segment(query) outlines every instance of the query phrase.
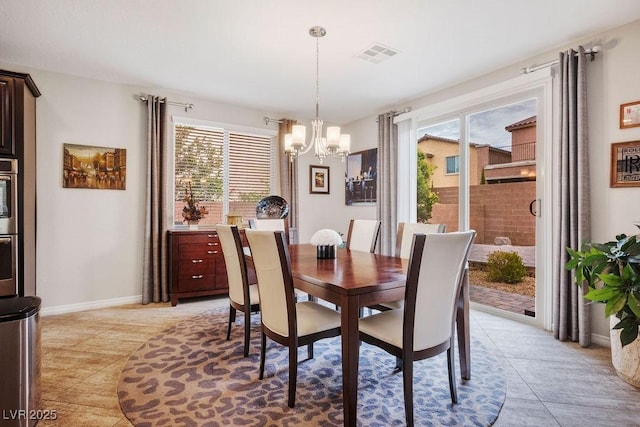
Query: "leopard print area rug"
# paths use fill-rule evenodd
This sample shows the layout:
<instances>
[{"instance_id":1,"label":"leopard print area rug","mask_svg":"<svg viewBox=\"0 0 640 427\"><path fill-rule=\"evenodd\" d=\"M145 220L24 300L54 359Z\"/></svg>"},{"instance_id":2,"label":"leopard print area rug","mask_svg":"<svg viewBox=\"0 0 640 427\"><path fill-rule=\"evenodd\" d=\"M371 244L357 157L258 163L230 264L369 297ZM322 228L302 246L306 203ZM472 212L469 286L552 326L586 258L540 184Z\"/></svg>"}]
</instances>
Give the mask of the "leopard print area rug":
<instances>
[{"instance_id":1,"label":"leopard print area rug","mask_svg":"<svg viewBox=\"0 0 640 427\"><path fill-rule=\"evenodd\" d=\"M339 337L317 342L314 347L314 359L306 361L306 348L299 348L298 378L295 408L287 408L288 376L288 356L285 348L268 340L265 377L261 382L258 378L259 360L259 315L252 316L252 337L249 357L243 358L243 317L239 313L237 324L233 326L231 340L226 340L227 311L218 309L206 312L176 324L143 345L130 357L120 376L117 391L122 411L135 426L337 426L343 425L341 350ZM457 362L458 404L451 405L448 383L445 354L414 363L414 413L416 426L488 426L494 423L505 400L506 380L500 362L476 339L472 339L472 379L461 381ZM359 347L358 426L405 426L402 374L392 374L396 359L383 351L364 343Z\"/></svg>"}]
</instances>

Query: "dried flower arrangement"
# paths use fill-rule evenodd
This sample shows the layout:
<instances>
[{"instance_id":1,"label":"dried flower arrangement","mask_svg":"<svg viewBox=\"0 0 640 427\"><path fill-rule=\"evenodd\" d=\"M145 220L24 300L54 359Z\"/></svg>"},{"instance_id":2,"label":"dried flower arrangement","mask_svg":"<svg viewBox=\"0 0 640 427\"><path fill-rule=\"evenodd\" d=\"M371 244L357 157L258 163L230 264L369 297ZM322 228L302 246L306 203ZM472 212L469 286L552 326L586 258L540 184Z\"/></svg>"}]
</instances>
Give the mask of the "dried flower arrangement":
<instances>
[{"instance_id":1,"label":"dried flower arrangement","mask_svg":"<svg viewBox=\"0 0 640 427\"><path fill-rule=\"evenodd\" d=\"M196 223L201 220L204 216L208 214L207 208L203 206L201 207L199 206L199 202L194 196L192 188L191 182L188 182L188 184L185 188L185 196L183 200L186 204L183 209L182 214L183 218L184 218L183 222L186 221L189 223Z\"/></svg>"}]
</instances>

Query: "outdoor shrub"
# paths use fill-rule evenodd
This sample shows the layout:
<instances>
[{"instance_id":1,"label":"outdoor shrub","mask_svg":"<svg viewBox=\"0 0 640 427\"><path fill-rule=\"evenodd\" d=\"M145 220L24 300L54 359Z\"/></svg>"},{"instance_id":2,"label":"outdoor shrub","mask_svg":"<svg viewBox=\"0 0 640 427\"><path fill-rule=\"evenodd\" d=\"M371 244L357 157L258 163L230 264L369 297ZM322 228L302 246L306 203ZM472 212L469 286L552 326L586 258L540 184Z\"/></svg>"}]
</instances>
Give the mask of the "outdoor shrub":
<instances>
[{"instance_id":1,"label":"outdoor shrub","mask_svg":"<svg viewBox=\"0 0 640 427\"><path fill-rule=\"evenodd\" d=\"M489 254L487 258L487 271L489 280L496 282L500 282L513 284L521 282L527 273L521 256L516 252L494 251Z\"/></svg>"}]
</instances>

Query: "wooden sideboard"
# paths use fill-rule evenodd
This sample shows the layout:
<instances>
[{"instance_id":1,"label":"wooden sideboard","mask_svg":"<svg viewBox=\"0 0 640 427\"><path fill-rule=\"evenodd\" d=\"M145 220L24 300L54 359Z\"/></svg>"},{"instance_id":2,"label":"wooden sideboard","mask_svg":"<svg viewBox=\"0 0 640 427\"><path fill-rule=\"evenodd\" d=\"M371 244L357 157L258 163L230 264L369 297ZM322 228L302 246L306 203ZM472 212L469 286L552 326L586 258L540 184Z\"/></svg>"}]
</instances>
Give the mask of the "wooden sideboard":
<instances>
[{"instance_id":1,"label":"wooden sideboard","mask_svg":"<svg viewBox=\"0 0 640 427\"><path fill-rule=\"evenodd\" d=\"M172 306L176 305L179 299L193 297L228 294L228 282L224 258L218 236L214 228L195 231L187 230L168 230L169 259L169 272ZM246 242L244 231L240 230L241 238Z\"/></svg>"}]
</instances>

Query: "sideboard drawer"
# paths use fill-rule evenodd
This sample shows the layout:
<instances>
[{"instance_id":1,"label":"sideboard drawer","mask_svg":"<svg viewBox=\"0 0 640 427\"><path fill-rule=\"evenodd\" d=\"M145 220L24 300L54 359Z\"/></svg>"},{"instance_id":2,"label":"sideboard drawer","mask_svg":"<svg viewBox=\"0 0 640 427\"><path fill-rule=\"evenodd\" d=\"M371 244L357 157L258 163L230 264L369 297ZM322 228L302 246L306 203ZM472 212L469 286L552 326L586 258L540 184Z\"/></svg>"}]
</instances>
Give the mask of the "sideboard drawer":
<instances>
[{"instance_id":1,"label":"sideboard drawer","mask_svg":"<svg viewBox=\"0 0 640 427\"><path fill-rule=\"evenodd\" d=\"M228 293L228 282L222 250L216 230L191 231L181 230L169 230L168 235L169 259L169 273L172 305L176 305L179 298L224 294ZM246 242L245 231L241 230L241 238Z\"/></svg>"}]
</instances>

